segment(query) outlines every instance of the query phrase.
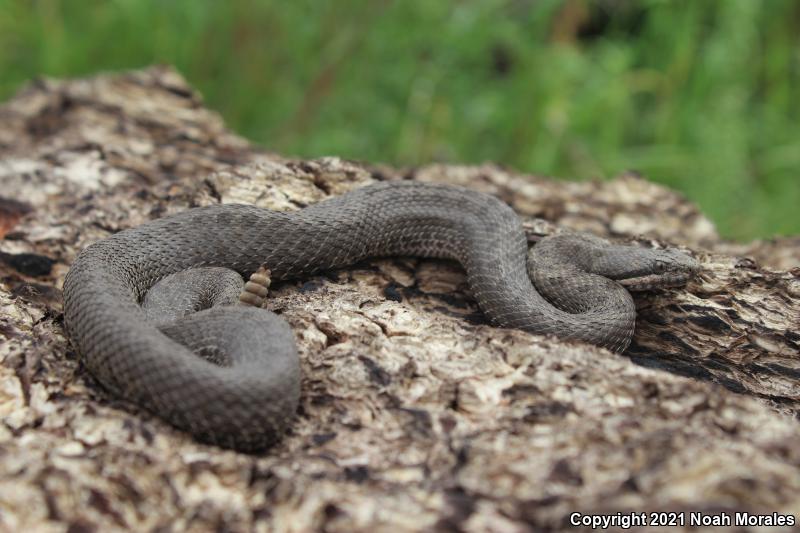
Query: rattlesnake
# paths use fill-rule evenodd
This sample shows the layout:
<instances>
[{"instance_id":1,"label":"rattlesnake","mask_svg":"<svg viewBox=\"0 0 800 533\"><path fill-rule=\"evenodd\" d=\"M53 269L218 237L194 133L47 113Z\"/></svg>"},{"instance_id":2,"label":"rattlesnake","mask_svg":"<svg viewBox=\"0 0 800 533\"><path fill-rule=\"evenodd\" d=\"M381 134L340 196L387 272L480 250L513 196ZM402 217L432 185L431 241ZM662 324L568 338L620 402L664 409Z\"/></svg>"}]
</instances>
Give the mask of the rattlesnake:
<instances>
[{"instance_id":1,"label":"rattlesnake","mask_svg":"<svg viewBox=\"0 0 800 533\"><path fill-rule=\"evenodd\" d=\"M377 183L293 212L278 212L247 205L219 205L192 209L121 232L87 247L75 260L64 283L64 311L68 332L89 369L105 387L143 406L203 441L241 450L261 450L279 437L293 416L299 397L299 366L292 332L284 321L269 311L247 306L217 305L181 318L185 313L217 303L233 303L246 275L265 265L273 280L284 280L349 265L369 257L402 255L457 259L465 269L473 297L487 318L496 325L584 341L623 352L634 331L635 310L631 296L623 286L639 289L682 283L698 270L695 260L677 251L614 245L591 235L565 233L545 238L535 245L527 262L528 245L520 221L511 208L493 196L453 186L401 181ZM142 300L161 301L142 308Z\"/></svg>"}]
</instances>

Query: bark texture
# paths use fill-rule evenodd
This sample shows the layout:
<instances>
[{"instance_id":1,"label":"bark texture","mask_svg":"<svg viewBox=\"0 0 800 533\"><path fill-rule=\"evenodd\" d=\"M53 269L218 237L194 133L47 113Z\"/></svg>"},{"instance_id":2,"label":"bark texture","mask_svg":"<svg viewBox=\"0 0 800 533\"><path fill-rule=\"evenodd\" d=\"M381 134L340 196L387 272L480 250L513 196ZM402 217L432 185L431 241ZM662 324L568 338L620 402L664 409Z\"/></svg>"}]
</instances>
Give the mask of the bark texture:
<instances>
[{"instance_id":1,"label":"bark texture","mask_svg":"<svg viewBox=\"0 0 800 533\"><path fill-rule=\"evenodd\" d=\"M425 530L506 531L569 530L569 513L672 511L783 513L800 518L800 238L737 244L721 242L711 223L681 195L629 174L607 182L572 183L522 175L494 166L434 165L416 169L397 169L330 158L302 161L265 153L230 132L177 73L166 67L72 81L34 81L0 109L0 362L0 529L50 531L181 531L402 531ZM301 406L291 432L269 453L252 457L198 444L146 412L105 394L82 367L63 331L60 290L65 272L81 248L116 231L195 206L223 202L244 202L275 209L295 209L371 182L391 178L455 183L496 194L526 217L530 239L567 227L653 246L669 243L687 248L703 263L704 273L686 287L635 296L640 315L633 344L623 356L585 345L489 327L466 289L464 275L456 264L405 258L373 261L299 282L276 285L269 304L291 323L298 341L304 378Z\"/></svg>"}]
</instances>

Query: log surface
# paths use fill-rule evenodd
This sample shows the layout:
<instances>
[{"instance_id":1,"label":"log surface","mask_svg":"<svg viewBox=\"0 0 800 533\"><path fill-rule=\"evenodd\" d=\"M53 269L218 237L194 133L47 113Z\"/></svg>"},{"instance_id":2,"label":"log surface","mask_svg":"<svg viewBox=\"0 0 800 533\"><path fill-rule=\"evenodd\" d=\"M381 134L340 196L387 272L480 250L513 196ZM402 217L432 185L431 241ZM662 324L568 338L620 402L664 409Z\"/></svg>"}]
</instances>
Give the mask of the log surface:
<instances>
[{"instance_id":1,"label":"log surface","mask_svg":"<svg viewBox=\"0 0 800 533\"><path fill-rule=\"evenodd\" d=\"M407 170L330 158L305 161L269 154L232 133L175 71L162 67L71 81L39 80L0 107L0 307L0 530L75 531L143 530L260 531L570 530L569 514L663 511L782 513L800 518L800 237L735 245L721 241L707 218L681 195L631 174L606 182L563 182L520 174L495 166L437 165ZM199 445L150 414L106 394L81 365L63 330L61 288L68 266L83 247L114 232L192 207L222 202L244 202L274 209L293 210L373 181L411 179L459 184L498 195L524 216L531 239L568 227L618 239L686 247L704 264L704 274L683 288L636 295L639 319L633 344L625 354L489 326L466 289L463 271L454 263L406 258L374 260L295 283L274 285L269 304L289 321L296 333L304 378L301 405L291 432L272 450L256 457Z\"/></svg>"}]
</instances>

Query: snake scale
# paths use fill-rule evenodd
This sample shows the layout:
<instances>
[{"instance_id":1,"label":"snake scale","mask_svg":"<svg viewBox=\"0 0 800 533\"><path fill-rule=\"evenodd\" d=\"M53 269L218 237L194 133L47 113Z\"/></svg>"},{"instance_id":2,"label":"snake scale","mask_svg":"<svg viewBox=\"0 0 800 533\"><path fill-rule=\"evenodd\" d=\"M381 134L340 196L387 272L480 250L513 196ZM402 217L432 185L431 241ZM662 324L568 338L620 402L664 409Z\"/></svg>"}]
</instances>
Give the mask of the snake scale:
<instances>
[{"instance_id":1,"label":"snake scale","mask_svg":"<svg viewBox=\"0 0 800 533\"><path fill-rule=\"evenodd\" d=\"M485 315L495 325L588 342L622 352L627 347L634 330L635 310L629 291L683 283L698 270L695 260L677 251L615 245L591 235L564 233L542 239L529 251L520 220L511 208L493 196L454 186L399 181L374 184L293 212L278 212L247 205L218 205L193 209L120 232L87 247L75 260L64 282L64 308L67 331L88 369L107 389L148 409L203 442L244 451L256 451L271 445L291 422L300 396L300 369L293 335L287 323L266 309L235 304L245 276L266 265L273 280L293 279L378 256L414 256L455 259L463 265L473 297Z\"/></svg>"}]
</instances>

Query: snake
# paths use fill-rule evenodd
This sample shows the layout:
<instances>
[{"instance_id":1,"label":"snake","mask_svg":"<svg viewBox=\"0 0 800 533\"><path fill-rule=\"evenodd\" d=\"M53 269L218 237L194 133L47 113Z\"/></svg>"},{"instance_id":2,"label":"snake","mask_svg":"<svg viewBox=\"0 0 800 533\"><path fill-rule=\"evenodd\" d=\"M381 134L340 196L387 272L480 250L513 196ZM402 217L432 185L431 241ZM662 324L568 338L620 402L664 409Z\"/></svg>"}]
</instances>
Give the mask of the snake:
<instances>
[{"instance_id":1,"label":"snake","mask_svg":"<svg viewBox=\"0 0 800 533\"><path fill-rule=\"evenodd\" d=\"M619 353L627 349L634 331L636 312L630 291L682 285L698 271L698 261L677 249L613 243L589 234L565 231L542 238L530 248L521 220L511 207L495 196L453 185L400 180L377 182L293 211L277 211L245 204L220 204L193 208L113 234L86 247L77 255L63 282L64 318L67 333L86 368L106 390L153 413L203 443L252 453L271 447L285 433L295 415L301 395L301 371L294 335L288 323L270 310L239 302L245 278L258 271L268 273L270 281L295 280L324 271L343 268L369 258L407 256L456 260L462 265L472 297L491 325L597 345Z\"/></svg>"}]
</instances>

